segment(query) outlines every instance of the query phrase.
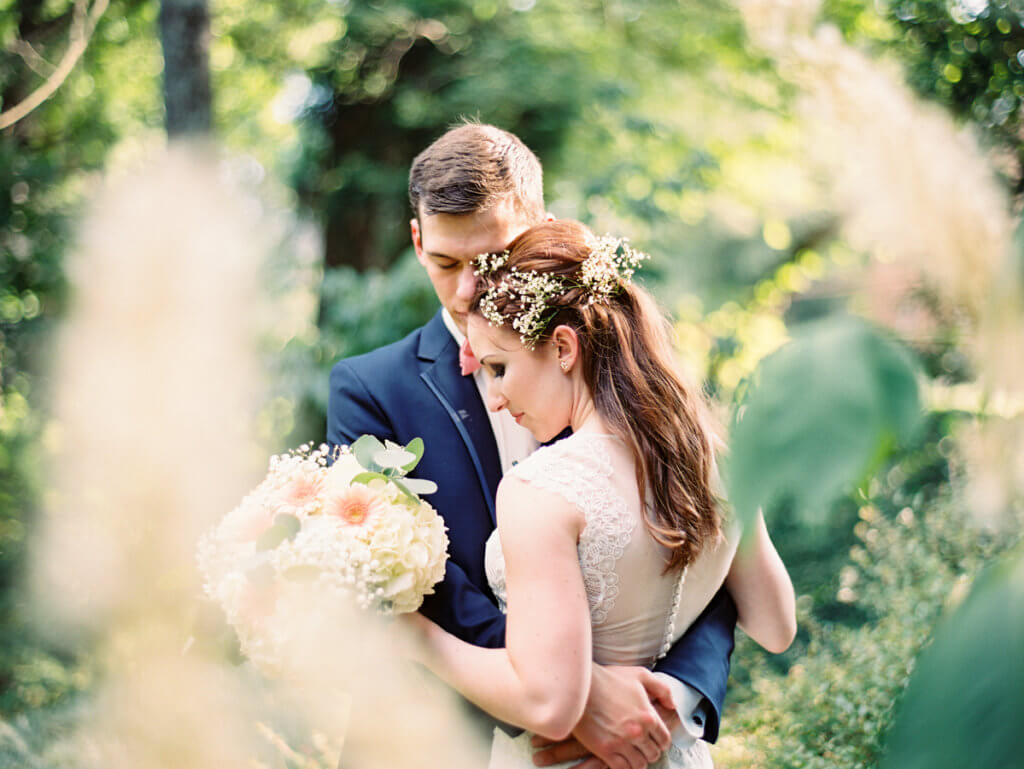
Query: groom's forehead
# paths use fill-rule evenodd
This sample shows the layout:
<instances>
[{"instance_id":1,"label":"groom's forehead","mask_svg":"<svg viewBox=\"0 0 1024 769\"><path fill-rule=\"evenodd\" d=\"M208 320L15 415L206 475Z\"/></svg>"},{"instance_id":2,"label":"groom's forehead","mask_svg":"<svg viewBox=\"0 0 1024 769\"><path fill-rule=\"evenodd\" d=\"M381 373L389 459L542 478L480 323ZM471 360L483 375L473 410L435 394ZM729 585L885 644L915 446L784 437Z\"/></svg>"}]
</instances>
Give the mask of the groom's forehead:
<instances>
[{"instance_id":1,"label":"groom's forehead","mask_svg":"<svg viewBox=\"0 0 1024 769\"><path fill-rule=\"evenodd\" d=\"M472 258L481 253L501 251L526 227L512 211L491 209L486 211L469 214L439 214L421 217L421 240L423 249L428 253L462 259Z\"/></svg>"}]
</instances>

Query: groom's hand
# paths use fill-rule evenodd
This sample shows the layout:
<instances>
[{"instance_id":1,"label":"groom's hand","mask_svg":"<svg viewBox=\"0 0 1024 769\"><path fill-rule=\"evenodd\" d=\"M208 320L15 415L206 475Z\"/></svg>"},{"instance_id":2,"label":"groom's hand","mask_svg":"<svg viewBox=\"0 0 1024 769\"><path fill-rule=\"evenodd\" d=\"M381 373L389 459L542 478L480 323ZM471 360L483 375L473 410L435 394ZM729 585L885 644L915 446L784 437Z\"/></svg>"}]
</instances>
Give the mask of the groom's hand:
<instances>
[{"instance_id":1,"label":"groom's hand","mask_svg":"<svg viewBox=\"0 0 1024 769\"><path fill-rule=\"evenodd\" d=\"M590 692L585 712L569 740L548 746L534 755L534 763L540 767L575 759L588 759L579 765L579 769L644 769L661 755L671 744L670 721L675 712L669 687L659 680L646 668L618 666L602 667L594 664ZM545 743L535 740L535 747Z\"/></svg>"}]
</instances>

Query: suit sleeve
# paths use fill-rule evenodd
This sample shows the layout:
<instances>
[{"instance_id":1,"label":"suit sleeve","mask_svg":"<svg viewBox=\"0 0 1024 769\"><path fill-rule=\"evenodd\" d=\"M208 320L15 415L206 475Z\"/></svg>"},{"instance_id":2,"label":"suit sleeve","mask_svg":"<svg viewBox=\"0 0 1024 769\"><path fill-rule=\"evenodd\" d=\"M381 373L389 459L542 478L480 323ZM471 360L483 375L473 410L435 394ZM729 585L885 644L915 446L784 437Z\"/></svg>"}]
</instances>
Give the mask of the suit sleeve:
<instances>
[{"instance_id":1,"label":"suit sleeve","mask_svg":"<svg viewBox=\"0 0 1024 769\"><path fill-rule=\"evenodd\" d=\"M330 374L327 415L327 442L333 446L350 444L363 434L373 435L381 440L395 440L394 429L378 402L373 397L355 370L344 360L334 366Z\"/></svg>"},{"instance_id":2,"label":"suit sleeve","mask_svg":"<svg viewBox=\"0 0 1024 769\"><path fill-rule=\"evenodd\" d=\"M726 686L730 665L730 657L734 647L734 632L737 615L736 606L724 586L715 596L705 610L656 666L656 671L665 673L694 688L704 696L707 719L704 732L704 740L714 743L718 736L720 716L726 692Z\"/></svg>"}]
</instances>

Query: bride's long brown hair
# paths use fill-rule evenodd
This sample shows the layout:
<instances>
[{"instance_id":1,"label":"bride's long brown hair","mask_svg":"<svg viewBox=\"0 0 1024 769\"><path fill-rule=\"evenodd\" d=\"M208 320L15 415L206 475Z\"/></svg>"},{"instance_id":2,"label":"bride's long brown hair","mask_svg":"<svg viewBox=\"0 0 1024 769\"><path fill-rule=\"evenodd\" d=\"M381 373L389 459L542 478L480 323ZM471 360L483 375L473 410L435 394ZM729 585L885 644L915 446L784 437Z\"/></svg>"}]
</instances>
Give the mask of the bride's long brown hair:
<instances>
[{"instance_id":1,"label":"bride's long brown hair","mask_svg":"<svg viewBox=\"0 0 1024 769\"><path fill-rule=\"evenodd\" d=\"M507 261L500 268L480 277L470 310L477 313L488 288L500 283L511 269L565 277L566 290L544 302L552 314L536 344L548 343L555 327L564 324L576 330L580 345L580 366L598 413L631 450L635 460L638 489L647 490L645 523L654 538L671 551L666 570L681 569L692 563L704 546L716 542L721 533L721 518L713 486L715 435L703 391L687 382L673 352L669 322L648 293L635 284L625 285L606 302L589 302L590 290L580 285L579 271L595 240L593 234L580 222L561 220L542 223L521 234L509 245ZM496 295L492 306L507 320L504 328L511 328L511 320L526 309L517 296Z\"/></svg>"}]
</instances>

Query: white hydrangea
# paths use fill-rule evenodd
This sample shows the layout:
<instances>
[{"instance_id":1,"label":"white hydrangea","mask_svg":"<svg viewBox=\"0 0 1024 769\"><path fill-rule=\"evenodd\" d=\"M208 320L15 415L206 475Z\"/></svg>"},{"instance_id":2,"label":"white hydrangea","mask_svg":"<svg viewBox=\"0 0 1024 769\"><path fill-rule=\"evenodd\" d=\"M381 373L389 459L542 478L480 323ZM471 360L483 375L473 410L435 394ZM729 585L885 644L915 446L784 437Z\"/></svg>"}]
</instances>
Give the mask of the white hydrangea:
<instances>
[{"instance_id":1,"label":"white hydrangea","mask_svg":"<svg viewBox=\"0 0 1024 769\"><path fill-rule=\"evenodd\" d=\"M389 480L377 479L365 484L352 482L364 470L351 454L343 452L332 465L327 465L328 449L305 446L294 452L271 458L267 477L200 541L197 555L206 593L221 606L237 632L244 652L259 668L276 673L289 646L298 640L288 634L296 623L288 619L301 608L294 604L301 598L302 611L308 611L311 596L317 606L329 607L345 595L363 608L387 615L415 611L444 575L448 544L444 521L429 503L407 494Z\"/></svg>"}]
</instances>

